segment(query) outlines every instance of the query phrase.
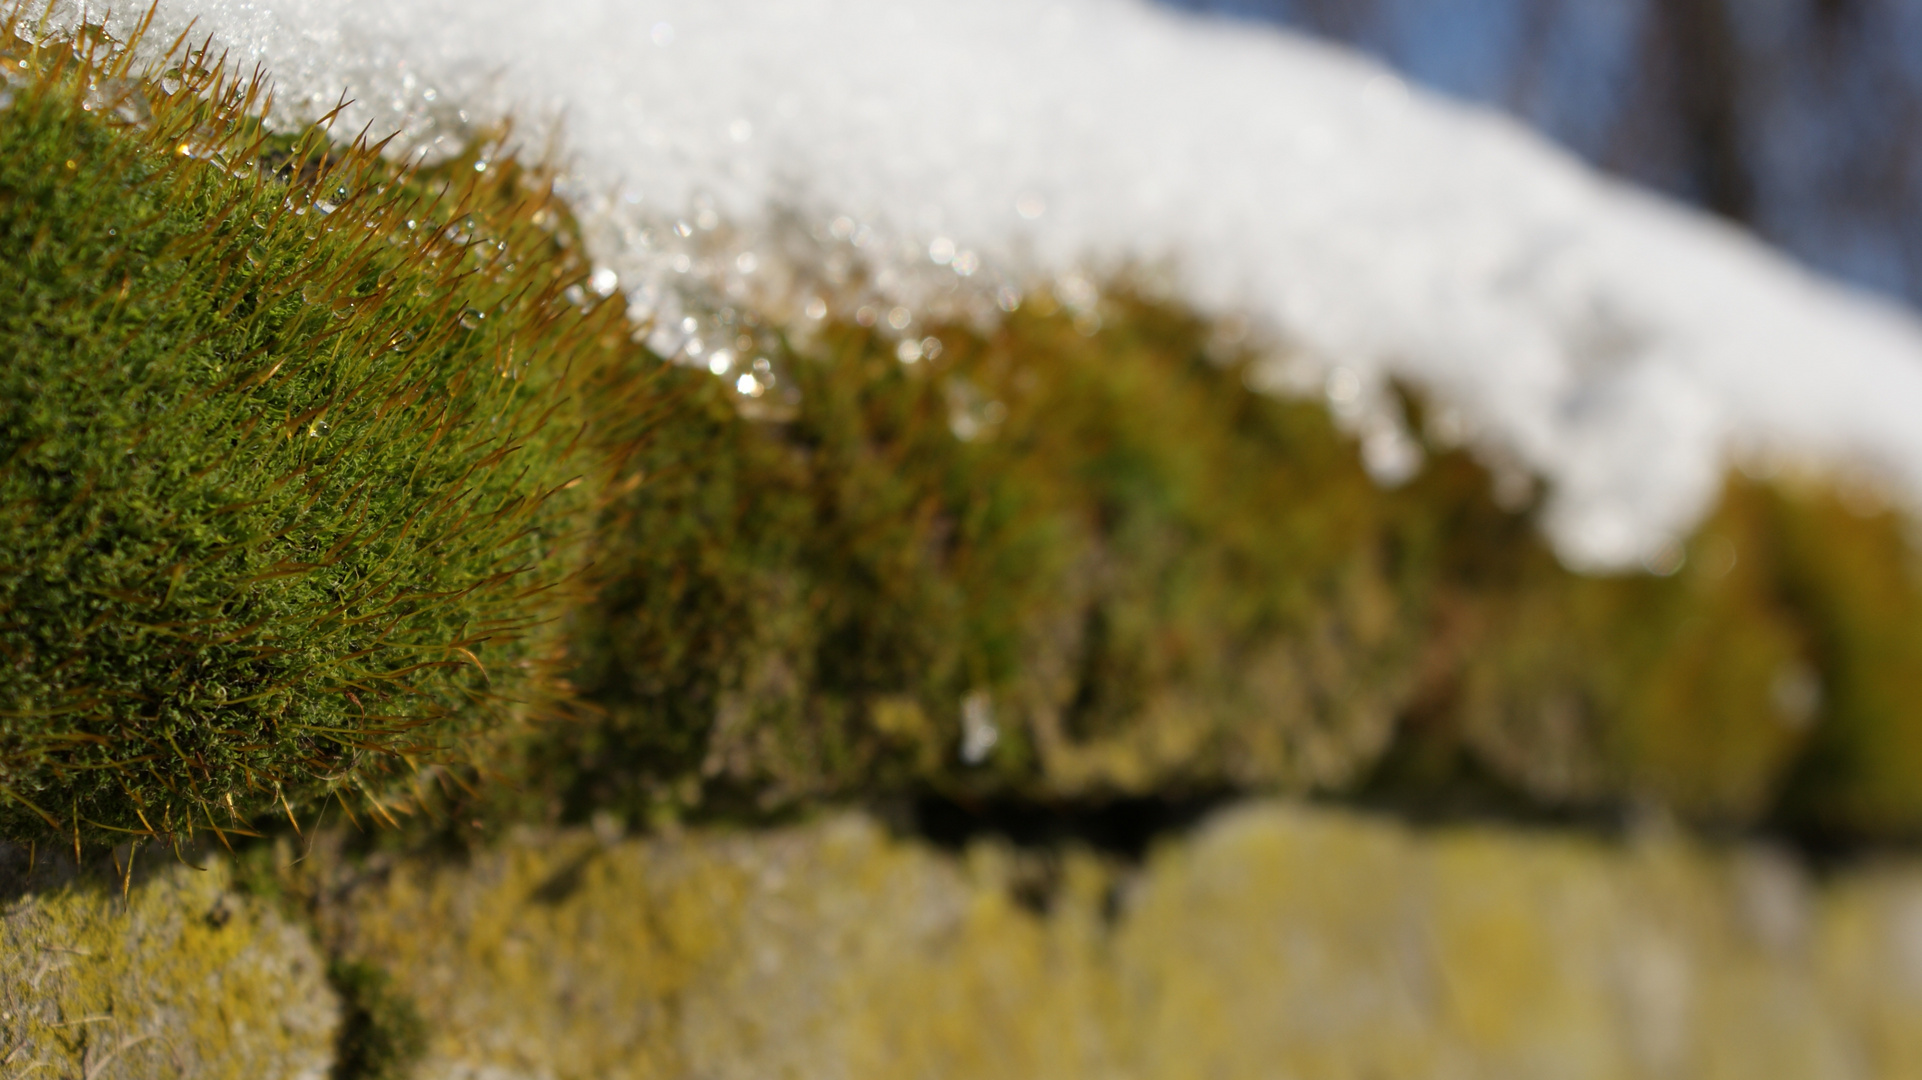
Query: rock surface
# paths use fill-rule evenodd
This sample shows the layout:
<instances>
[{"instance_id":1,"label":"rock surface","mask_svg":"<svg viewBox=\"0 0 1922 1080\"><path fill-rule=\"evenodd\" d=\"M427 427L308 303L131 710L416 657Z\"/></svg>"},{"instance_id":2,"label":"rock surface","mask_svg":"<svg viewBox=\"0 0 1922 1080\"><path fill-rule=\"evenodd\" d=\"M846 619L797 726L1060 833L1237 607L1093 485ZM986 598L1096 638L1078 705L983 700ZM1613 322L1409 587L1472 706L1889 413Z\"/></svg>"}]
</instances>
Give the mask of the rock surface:
<instances>
[{"instance_id":1,"label":"rock surface","mask_svg":"<svg viewBox=\"0 0 1922 1080\"><path fill-rule=\"evenodd\" d=\"M1623 841L1483 826L1422 829L1355 812L1254 803L1221 815L1132 866L1073 846L1044 852L981 839L956 852L893 836L870 818L846 813L771 832L697 830L633 840L584 831L523 833L467 858L330 855L326 841L280 880L312 904L318 938L337 958L380 965L417 1007L431 1035L418 1077L496 1080L649 1077L1743 1077L1895 1078L1922 1075L1922 869L1864 865L1817 880L1786 854L1757 846L1715 850L1658 829ZM262 897L231 892L231 873L171 865L129 893L72 886L10 900L0 925L6 1063L99 1078L150 1076L322 1077L338 1016L311 938Z\"/></svg>"},{"instance_id":2,"label":"rock surface","mask_svg":"<svg viewBox=\"0 0 1922 1080\"><path fill-rule=\"evenodd\" d=\"M0 1076L94 1079L188 1077L210 1080L321 1080L329 1072L338 1007L324 979L326 964L307 930L267 904L235 894L228 866L214 861L203 873L181 865L164 866L125 893L97 882L72 882L44 893L13 896L0 907Z\"/></svg>"},{"instance_id":3,"label":"rock surface","mask_svg":"<svg viewBox=\"0 0 1922 1080\"><path fill-rule=\"evenodd\" d=\"M891 837L864 817L842 816L770 834L697 834L608 844L584 834L524 836L461 867L396 864L324 911L325 934L346 952L388 963L436 1029L429 1077L1057 1076L1896 1077L1922 1074L1922 873L1866 869L1818 886L1790 859L1766 849L1709 852L1673 836L1614 843L1483 827L1417 831L1378 818L1261 804L1228 813L1131 870L1084 851L1041 854L978 841L958 857Z\"/></svg>"}]
</instances>

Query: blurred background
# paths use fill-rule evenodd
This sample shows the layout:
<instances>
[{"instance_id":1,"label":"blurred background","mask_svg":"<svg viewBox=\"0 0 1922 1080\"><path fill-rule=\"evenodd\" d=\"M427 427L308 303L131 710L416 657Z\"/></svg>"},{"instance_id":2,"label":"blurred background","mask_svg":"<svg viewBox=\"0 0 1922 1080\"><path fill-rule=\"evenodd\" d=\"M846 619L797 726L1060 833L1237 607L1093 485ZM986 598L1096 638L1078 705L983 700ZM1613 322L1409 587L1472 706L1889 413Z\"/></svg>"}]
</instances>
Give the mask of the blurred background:
<instances>
[{"instance_id":1,"label":"blurred background","mask_svg":"<svg viewBox=\"0 0 1922 1080\"><path fill-rule=\"evenodd\" d=\"M1168 0L1177 7L1287 26L1361 49L1431 89L1504 110L1606 171L1671 194L1745 226L1816 268L1914 305L1922 304L1922 0Z\"/></svg>"}]
</instances>

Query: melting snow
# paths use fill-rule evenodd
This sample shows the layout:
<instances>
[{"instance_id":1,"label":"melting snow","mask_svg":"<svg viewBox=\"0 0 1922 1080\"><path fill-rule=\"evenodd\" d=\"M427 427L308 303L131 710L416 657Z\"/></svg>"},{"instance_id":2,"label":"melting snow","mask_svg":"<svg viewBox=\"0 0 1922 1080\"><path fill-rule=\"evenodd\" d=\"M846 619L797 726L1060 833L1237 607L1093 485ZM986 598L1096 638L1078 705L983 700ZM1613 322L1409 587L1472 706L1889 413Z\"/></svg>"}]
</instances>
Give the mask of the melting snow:
<instances>
[{"instance_id":1,"label":"melting snow","mask_svg":"<svg viewBox=\"0 0 1922 1080\"><path fill-rule=\"evenodd\" d=\"M1385 378L1405 378L1451 404L1464 432L1550 481L1545 526L1571 564L1612 568L1647 558L1703 514L1731 453L1783 453L1865 469L1914 501L1922 497L1922 327L1906 313L1823 282L1730 228L1607 181L1505 120L1412 91L1379 66L1282 33L1218 24L1125 0L686 0L161 0L162 38L193 20L241 68L263 63L279 85L282 120L311 119L346 91L358 101L339 130L404 129L420 153L441 153L500 116L516 117L523 139L554 135L595 250L597 291L624 290L672 346L693 279L735 297L807 277L832 244L798 249L782 237L809 232L860 252L892 324L957 285L1009 307L1014 287L1048 278L1071 304L1102 272L1144 263L1164 267L1181 296L1207 311L1247 314L1316 359L1304 373L1366 434L1370 457L1388 477L1410 464L1379 420ZM1302 384L1301 361L1278 359L1277 383Z\"/></svg>"}]
</instances>

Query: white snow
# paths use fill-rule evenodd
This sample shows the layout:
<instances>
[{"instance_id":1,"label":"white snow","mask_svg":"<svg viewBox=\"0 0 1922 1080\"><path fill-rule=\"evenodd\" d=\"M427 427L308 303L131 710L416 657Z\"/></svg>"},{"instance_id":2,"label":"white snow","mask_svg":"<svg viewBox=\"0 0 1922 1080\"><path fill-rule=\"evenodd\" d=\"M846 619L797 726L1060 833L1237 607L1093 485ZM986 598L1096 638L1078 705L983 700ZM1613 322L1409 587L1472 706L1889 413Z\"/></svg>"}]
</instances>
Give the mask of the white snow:
<instances>
[{"instance_id":1,"label":"white snow","mask_svg":"<svg viewBox=\"0 0 1922 1080\"><path fill-rule=\"evenodd\" d=\"M238 67L263 63L278 83L283 120L312 118L345 90L359 101L339 130L404 128L429 152L499 116L517 117L523 133L555 130L599 262L659 325L671 348L684 293L704 267L734 294L816 272L833 245L791 245L793 211L820 236L855 240L889 302L912 307L960 284L992 300L1001 284L1054 279L1071 302L1104 272L1134 263L1164 266L1180 295L1208 312L1245 314L1298 347L1277 384L1308 374L1368 436L1370 458L1388 475L1407 464L1371 403L1388 376L1409 380L1451 404L1479 444L1546 477L1552 494L1543 525L1572 565L1608 569L1644 560L1700 518L1733 452L1764 450L1871 472L1906 502L1922 502L1922 325L1903 311L1824 282L1729 228L1601 178L1508 121L1412 91L1375 64L1281 33L1215 23L1123 0L161 0L161 38L194 19Z\"/></svg>"}]
</instances>

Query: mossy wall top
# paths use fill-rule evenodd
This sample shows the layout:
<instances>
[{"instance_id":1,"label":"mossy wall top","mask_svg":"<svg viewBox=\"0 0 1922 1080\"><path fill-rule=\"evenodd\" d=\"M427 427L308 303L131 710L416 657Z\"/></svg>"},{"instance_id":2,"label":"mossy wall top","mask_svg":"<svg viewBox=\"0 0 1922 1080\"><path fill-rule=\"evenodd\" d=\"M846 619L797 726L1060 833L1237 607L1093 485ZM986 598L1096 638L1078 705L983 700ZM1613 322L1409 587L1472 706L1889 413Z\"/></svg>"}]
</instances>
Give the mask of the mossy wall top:
<instances>
[{"instance_id":1,"label":"mossy wall top","mask_svg":"<svg viewBox=\"0 0 1922 1080\"><path fill-rule=\"evenodd\" d=\"M102 34L6 53L10 102L0 128L0 614L0 823L9 835L79 839L259 828L336 792L384 817L429 787L441 822L766 811L919 789L1051 799L1237 789L1329 790L1535 812L1660 802L1699 820L1897 836L1922 825L1922 591L1897 517L1859 511L1822 484L1730 480L1722 508L1664 576L1579 577L1558 564L1533 527L1537 496L1501 502L1475 455L1430 434L1415 394L1399 403L1426 465L1399 489L1373 484L1348 436L1321 405L1250 390L1250 359L1189 312L1112 287L1094 310L1062 311L1044 289L996 326L935 325L910 348L860 321L784 322L739 305L716 316L780 407L643 350L618 303L602 303L546 181L482 144L428 176L395 167L362 143L268 137L248 118L261 92L177 45L170 68L141 76Z\"/></svg>"},{"instance_id":2,"label":"mossy wall top","mask_svg":"<svg viewBox=\"0 0 1922 1080\"><path fill-rule=\"evenodd\" d=\"M1041 294L990 332L949 325L912 364L879 332L831 321L774 351L775 369L800 387L796 414L773 424L740 419L720 402L662 418L601 528L603 588L577 620L577 685L606 715L547 744L540 772L552 782L578 768L570 812L702 799L770 805L928 784L970 799L1011 792L1043 800L1257 788L1364 792L1396 801L1528 812L1659 802L1698 820L1900 834L1922 820L1906 779L1922 768L1921 664L1911 664L1922 602L1901 520L1885 510L1864 515L1820 483L1729 481L1721 508L1665 575L1587 577L1561 567L1529 520L1540 496L1500 505L1487 470L1469 453L1430 436L1415 397L1403 403L1427 461L1413 481L1388 491L1369 479L1354 445L1319 403L1270 397L1246 386L1250 360L1192 316L1114 289L1098 329Z\"/></svg>"}]
</instances>

